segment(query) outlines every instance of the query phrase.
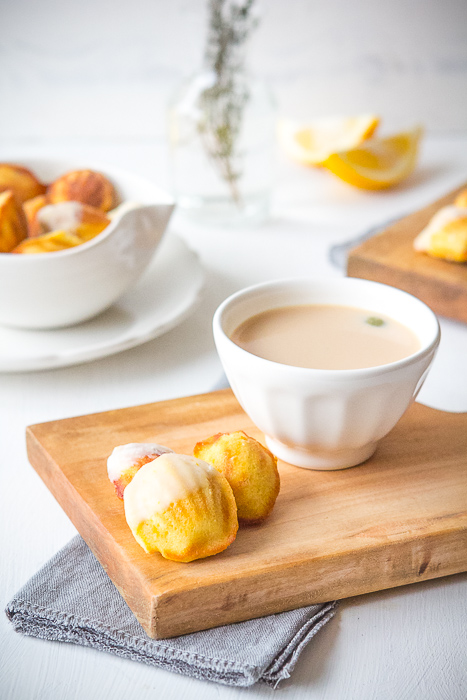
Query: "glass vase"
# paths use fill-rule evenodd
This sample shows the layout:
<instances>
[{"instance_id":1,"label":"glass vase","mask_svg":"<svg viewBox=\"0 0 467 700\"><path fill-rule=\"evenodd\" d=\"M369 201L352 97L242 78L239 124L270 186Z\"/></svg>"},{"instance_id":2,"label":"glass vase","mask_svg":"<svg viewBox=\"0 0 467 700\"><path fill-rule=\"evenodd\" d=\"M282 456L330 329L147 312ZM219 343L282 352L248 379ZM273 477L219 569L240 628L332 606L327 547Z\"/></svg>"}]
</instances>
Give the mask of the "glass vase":
<instances>
[{"instance_id":1,"label":"glass vase","mask_svg":"<svg viewBox=\"0 0 467 700\"><path fill-rule=\"evenodd\" d=\"M204 70L194 75L179 88L169 105L168 122L173 189L179 210L198 223L226 226L246 225L264 220L268 215L274 176L276 113L275 104L268 86L262 81L242 73L227 85L220 84L214 71Z\"/></svg>"}]
</instances>

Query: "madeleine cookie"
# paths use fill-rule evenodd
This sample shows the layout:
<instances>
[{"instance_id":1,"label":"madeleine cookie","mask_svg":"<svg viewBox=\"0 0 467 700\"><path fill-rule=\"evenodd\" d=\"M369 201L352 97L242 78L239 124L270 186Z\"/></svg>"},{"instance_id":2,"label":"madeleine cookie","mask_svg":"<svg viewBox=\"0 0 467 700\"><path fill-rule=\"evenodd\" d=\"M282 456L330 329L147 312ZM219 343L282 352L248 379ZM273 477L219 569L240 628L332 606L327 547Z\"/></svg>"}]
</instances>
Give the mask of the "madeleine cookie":
<instances>
[{"instance_id":1,"label":"madeleine cookie","mask_svg":"<svg viewBox=\"0 0 467 700\"><path fill-rule=\"evenodd\" d=\"M235 539L238 527L237 510L232 490L227 481L216 469L202 460L187 456L168 452L141 467L124 491L124 504L126 520L136 540L147 553L158 552L167 559L180 562L188 562L216 554L227 548Z\"/></svg>"},{"instance_id":2,"label":"madeleine cookie","mask_svg":"<svg viewBox=\"0 0 467 700\"><path fill-rule=\"evenodd\" d=\"M84 242L73 232L59 230L25 239L14 248L11 252L15 254L38 254L55 252L64 250L75 247L82 244Z\"/></svg>"},{"instance_id":3,"label":"madeleine cookie","mask_svg":"<svg viewBox=\"0 0 467 700\"><path fill-rule=\"evenodd\" d=\"M415 250L425 253L433 257L441 258L453 262L467 262L467 208L451 205L440 208L426 226L415 239L413 244Z\"/></svg>"},{"instance_id":4,"label":"madeleine cookie","mask_svg":"<svg viewBox=\"0 0 467 700\"><path fill-rule=\"evenodd\" d=\"M197 443L194 449L194 455L207 461L225 476L232 488L237 505L239 520L244 523L255 523L264 520L271 512L280 489L280 480L277 468L277 458L265 447L242 431L238 431L233 433L219 434Z\"/></svg>"},{"instance_id":5,"label":"madeleine cookie","mask_svg":"<svg viewBox=\"0 0 467 700\"><path fill-rule=\"evenodd\" d=\"M454 203L456 207L463 208L467 208L467 188L461 191L457 196Z\"/></svg>"},{"instance_id":6,"label":"madeleine cookie","mask_svg":"<svg viewBox=\"0 0 467 700\"><path fill-rule=\"evenodd\" d=\"M39 195L25 201L22 206L28 225L28 234L31 238L37 236L44 232L38 220L38 212L47 205L47 200L45 195Z\"/></svg>"},{"instance_id":7,"label":"madeleine cookie","mask_svg":"<svg viewBox=\"0 0 467 700\"><path fill-rule=\"evenodd\" d=\"M18 206L13 193L10 189L0 193L0 253L11 252L18 244L26 238L28 230L26 217L20 206Z\"/></svg>"},{"instance_id":8,"label":"madeleine cookie","mask_svg":"<svg viewBox=\"0 0 467 700\"><path fill-rule=\"evenodd\" d=\"M11 190L14 195L16 203L20 206L25 201L45 193L47 187L38 180L36 176L28 169L18 165L9 163L0 163L0 192L7 190Z\"/></svg>"},{"instance_id":9,"label":"madeleine cookie","mask_svg":"<svg viewBox=\"0 0 467 700\"><path fill-rule=\"evenodd\" d=\"M131 481L138 470L145 464L152 461L165 453L170 453L174 452L170 448L154 443L131 443L115 447L107 461L107 470L110 481L114 484L117 496L123 500L123 494L126 487Z\"/></svg>"},{"instance_id":10,"label":"madeleine cookie","mask_svg":"<svg viewBox=\"0 0 467 700\"><path fill-rule=\"evenodd\" d=\"M55 204L49 204L40 209L37 214L37 219L43 233L59 230L64 230L72 232L85 242L96 236L106 228L110 222L110 220L103 211L94 207L74 201L66 201Z\"/></svg>"},{"instance_id":11,"label":"madeleine cookie","mask_svg":"<svg viewBox=\"0 0 467 700\"><path fill-rule=\"evenodd\" d=\"M64 201L76 201L100 209L105 212L113 208L116 204L116 194L112 183L101 173L91 170L77 170L66 173L54 181L47 189L47 198L50 203L56 203Z\"/></svg>"}]
</instances>

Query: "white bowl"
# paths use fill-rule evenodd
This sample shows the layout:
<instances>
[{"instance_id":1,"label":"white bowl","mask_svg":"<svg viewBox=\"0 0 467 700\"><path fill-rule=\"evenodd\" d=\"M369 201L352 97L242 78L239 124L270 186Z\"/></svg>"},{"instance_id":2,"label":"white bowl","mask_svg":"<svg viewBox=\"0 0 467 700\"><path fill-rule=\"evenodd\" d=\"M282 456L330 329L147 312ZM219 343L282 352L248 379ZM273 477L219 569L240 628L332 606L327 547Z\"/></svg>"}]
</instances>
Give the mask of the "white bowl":
<instances>
[{"instance_id":1,"label":"white bowl","mask_svg":"<svg viewBox=\"0 0 467 700\"><path fill-rule=\"evenodd\" d=\"M90 319L109 307L137 281L149 263L161 240L174 206L172 198L162 190L148 181L121 170L93 164L54 160L31 160L17 163L30 169L42 180L47 183L70 170L93 169L103 173L113 182L121 202L137 202L138 206L116 217L101 234L80 246L57 252L26 255L0 253L0 324L16 327L35 329L54 328L71 325Z\"/></svg>"},{"instance_id":2,"label":"white bowl","mask_svg":"<svg viewBox=\"0 0 467 700\"><path fill-rule=\"evenodd\" d=\"M436 316L423 302L404 292L389 286L365 280L349 278L307 279L277 281L250 287L231 296L222 303L214 315L213 326L216 347L230 384L240 404L253 421L265 434L268 446L278 457L294 465L314 469L336 469L354 466L369 458L375 451L378 441L390 431L415 398L423 383L439 343L440 333ZM369 310L375 314L384 314L411 328L420 341L421 347L417 352L397 362L370 368L346 370L321 370L302 368L273 362L249 353L234 343L230 337L239 324L255 314L274 308L292 305L312 303L351 306Z\"/></svg>"}]
</instances>

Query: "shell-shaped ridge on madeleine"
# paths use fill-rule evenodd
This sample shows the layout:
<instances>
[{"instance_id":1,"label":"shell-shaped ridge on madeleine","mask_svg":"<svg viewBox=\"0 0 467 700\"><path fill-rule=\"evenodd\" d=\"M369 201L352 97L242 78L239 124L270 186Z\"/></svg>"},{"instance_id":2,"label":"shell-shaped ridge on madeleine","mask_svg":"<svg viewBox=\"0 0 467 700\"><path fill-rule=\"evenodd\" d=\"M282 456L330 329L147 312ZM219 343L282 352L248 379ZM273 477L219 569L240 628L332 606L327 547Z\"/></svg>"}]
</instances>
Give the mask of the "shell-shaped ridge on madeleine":
<instances>
[{"instance_id":1,"label":"shell-shaped ridge on madeleine","mask_svg":"<svg viewBox=\"0 0 467 700\"><path fill-rule=\"evenodd\" d=\"M194 457L172 453L166 453L141 467L124 491L125 518L136 540L147 553L160 552L164 557L175 561L186 562L216 554L227 548L235 539L238 527L237 509L232 490L228 482L212 465Z\"/></svg>"},{"instance_id":2,"label":"shell-shaped ridge on madeleine","mask_svg":"<svg viewBox=\"0 0 467 700\"><path fill-rule=\"evenodd\" d=\"M241 522L251 524L261 522L271 513L280 489L280 479L277 467L277 459L269 450L256 440L242 431L237 431L230 433L219 433L197 443L194 449L195 456L205 460L214 466L219 472L225 476L232 488L237 505L238 517Z\"/></svg>"}]
</instances>

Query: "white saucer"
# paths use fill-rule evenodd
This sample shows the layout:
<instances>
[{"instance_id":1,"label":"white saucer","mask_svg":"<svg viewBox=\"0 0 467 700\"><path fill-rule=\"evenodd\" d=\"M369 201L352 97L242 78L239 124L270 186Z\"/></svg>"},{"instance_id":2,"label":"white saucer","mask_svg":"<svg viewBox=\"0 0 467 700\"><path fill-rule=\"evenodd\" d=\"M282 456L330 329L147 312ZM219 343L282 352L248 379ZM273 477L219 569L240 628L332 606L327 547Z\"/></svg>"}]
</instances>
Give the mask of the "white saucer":
<instances>
[{"instance_id":1,"label":"white saucer","mask_svg":"<svg viewBox=\"0 0 467 700\"><path fill-rule=\"evenodd\" d=\"M197 255L176 235L167 233L154 259L137 285L128 292L113 306L90 321L66 328L50 330L24 330L0 326L0 372L20 372L63 367L98 359L139 345L167 332L185 319L199 301L204 283L204 272Z\"/></svg>"}]
</instances>

